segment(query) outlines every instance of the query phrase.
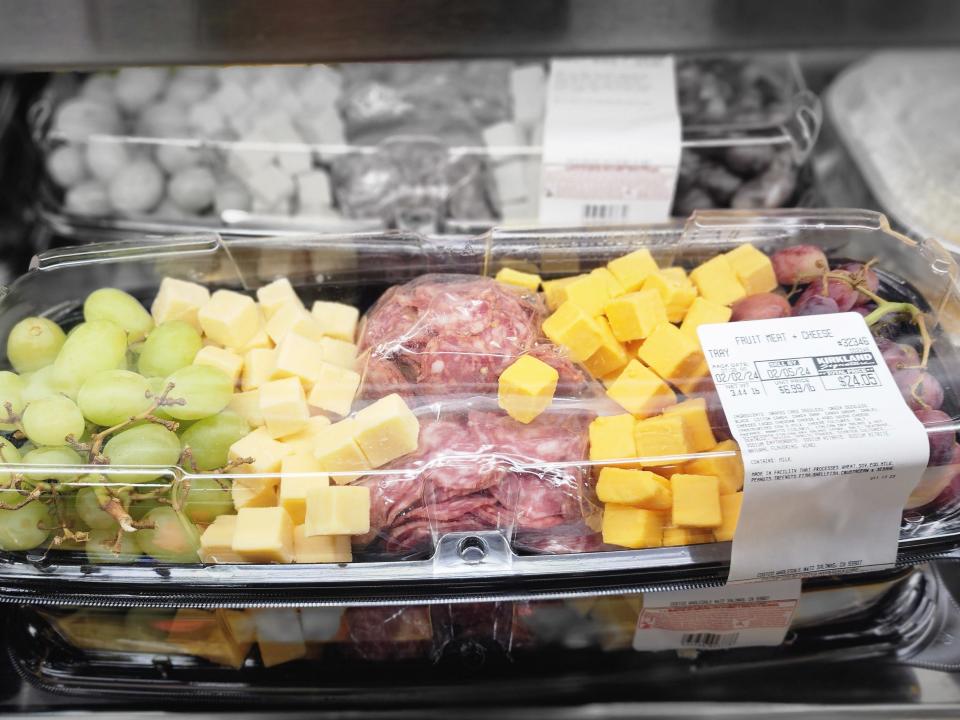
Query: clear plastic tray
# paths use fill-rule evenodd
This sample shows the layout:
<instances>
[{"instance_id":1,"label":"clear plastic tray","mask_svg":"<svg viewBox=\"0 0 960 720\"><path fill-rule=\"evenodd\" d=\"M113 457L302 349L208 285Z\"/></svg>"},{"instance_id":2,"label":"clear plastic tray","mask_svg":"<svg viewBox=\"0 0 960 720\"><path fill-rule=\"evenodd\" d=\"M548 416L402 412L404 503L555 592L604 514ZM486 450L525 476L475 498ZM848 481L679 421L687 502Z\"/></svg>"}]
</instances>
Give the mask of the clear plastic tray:
<instances>
[{"instance_id":1,"label":"clear plastic tray","mask_svg":"<svg viewBox=\"0 0 960 720\"><path fill-rule=\"evenodd\" d=\"M177 698L182 702L241 700L259 703L304 703L333 695L343 702L377 702L381 697L403 703L409 693L439 701L440 696L480 699L495 686L497 696L570 698L578 692L631 688L631 692L649 692L653 687L686 698L710 687L710 678L726 683L742 672L782 668L798 674L805 663L833 663L871 658L907 664L936 640L956 609L934 572L916 570L853 587L823 579L802 594L797 613L803 615L810 594L833 599L835 611L791 628L782 646L704 651L635 652L632 648L642 597L615 595L566 601L417 606L213 610L87 609L13 609L5 619L9 630L8 649L15 668L32 686L62 694ZM858 587L869 598L850 604L850 592Z\"/></svg>"},{"instance_id":2,"label":"clear plastic tray","mask_svg":"<svg viewBox=\"0 0 960 720\"><path fill-rule=\"evenodd\" d=\"M546 65L542 63L466 62L266 68L125 70L119 77L105 72L91 77L55 76L31 112L34 135L48 171L39 199L41 215L60 235L101 239L106 232L134 235L215 230L229 235L361 231L387 227L450 232L485 230L498 222L536 221ZM675 214L681 216L706 207L786 207L807 204L812 180L803 163L816 140L821 120L820 101L805 88L795 61L787 55L678 59L678 84L684 127L683 153Z\"/></svg>"},{"instance_id":3,"label":"clear plastic tray","mask_svg":"<svg viewBox=\"0 0 960 720\"><path fill-rule=\"evenodd\" d=\"M899 563L912 563L960 546L960 508L955 495L955 440L958 399L956 265L936 242L916 243L892 232L881 215L867 211L824 211L757 214L742 212L698 213L682 232L672 227L550 231L494 231L476 238L423 238L408 234L226 240L215 235L89 245L46 253L0 299L0 338L26 316L43 315L69 327L81 319L80 306L92 288L120 287L149 305L162 277L173 276L249 293L278 277L289 277L303 301L336 300L370 310L360 333L362 381L354 412L391 393L400 393L420 424L417 451L373 470L341 465L322 476L370 489L371 532L354 531L352 561L335 564L245 564L220 554L199 565L195 542L213 515L231 514L238 487L275 482L283 473L228 470L211 476L177 467L46 465L41 486L30 484L38 465L11 464L6 468L19 490L18 502L44 503L55 518L47 538L0 554L0 599L60 604L139 600L183 607L212 600L234 606L251 600L292 605L299 600L383 604L396 597L428 603L489 598L566 597L607 588L662 588L720 584L725 579L731 544L703 536L681 545L630 550L602 544L596 479L605 467L640 464L668 477L680 463L735 459L735 444L663 454L588 459L588 422L624 412L588 370L540 335L539 324L520 322L541 299L488 277L506 268L538 269L544 278L569 276L646 247L660 267L692 267L746 242L768 252L799 244L817 245L834 264L874 259L880 297L917 306L933 343L927 370L941 390L940 413L927 419L931 442L940 447L903 513ZM554 365L561 378L552 407L529 425L514 421L497 407L495 376L523 351ZM91 528L61 504L93 486L104 493L99 507L113 506L124 533L108 522L119 541L119 552L92 564L79 539L54 526L85 532ZM185 554L164 555L151 534L149 557L125 548L158 527L137 526L154 502L167 505L159 528L183 539ZM185 496L203 484L215 503L231 505L203 518L186 509ZM696 375L670 379L689 398L716 399L710 385ZM410 293L434 293L417 318L403 313L399 327L389 309L404 308ZM881 327L921 350L919 327L899 321ZM712 412L708 420L716 442L726 433L722 416ZM467 328L463 321L492 310L505 313ZM457 327L450 345L429 345ZM437 374L416 380L415 368Z\"/></svg>"},{"instance_id":4,"label":"clear plastic tray","mask_svg":"<svg viewBox=\"0 0 960 720\"><path fill-rule=\"evenodd\" d=\"M830 87L825 99L833 124L870 190L890 218L912 236L937 238L953 252L960 252L960 182L956 168L960 158L960 150L952 119L960 109L960 93L954 80L960 70L960 54L952 50L916 53L882 53L871 56L845 70Z\"/></svg>"}]
</instances>

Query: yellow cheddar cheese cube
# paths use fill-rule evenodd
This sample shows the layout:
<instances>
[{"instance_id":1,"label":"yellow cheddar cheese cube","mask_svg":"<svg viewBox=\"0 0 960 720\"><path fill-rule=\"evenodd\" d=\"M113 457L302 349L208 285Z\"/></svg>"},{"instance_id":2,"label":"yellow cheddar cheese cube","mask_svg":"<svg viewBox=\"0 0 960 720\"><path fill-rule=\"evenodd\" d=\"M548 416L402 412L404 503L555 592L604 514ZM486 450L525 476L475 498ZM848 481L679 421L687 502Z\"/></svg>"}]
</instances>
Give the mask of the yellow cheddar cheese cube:
<instances>
[{"instance_id":1,"label":"yellow cheddar cheese cube","mask_svg":"<svg viewBox=\"0 0 960 720\"><path fill-rule=\"evenodd\" d=\"M282 339L274 352L271 379L294 378L298 379L305 389L310 389L316 381L323 363L322 356L322 347L319 341L310 339L296 332L288 334Z\"/></svg>"},{"instance_id":2,"label":"yellow cheddar cheese cube","mask_svg":"<svg viewBox=\"0 0 960 720\"><path fill-rule=\"evenodd\" d=\"M672 384L681 392L689 396L705 390L710 386L710 373L708 364L705 358L701 356L699 361L694 368L689 371L686 377L671 380Z\"/></svg>"},{"instance_id":3,"label":"yellow cheddar cheese cube","mask_svg":"<svg viewBox=\"0 0 960 720\"><path fill-rule=\"evenodd\" d=\"M277 505L277 492L279 484L279 477L251 477L249 478L235 478L231 485L231 496L234 506L238 510L245 507L272 507Z\"/></svg>"},{"instance_id":4,"label":"yellow cheddar cheese cube","mask_svg":"<svg viewBox=\"0 0 960 720\"><path fill-rule=\"evenodd\" d=\"M664 415L648 418L637 423L635 429L635 439L637 450L637 456L641 458L643 466L655 466L675 464L682 461L682 456L691 453L689 432L681 415Z\"/></svg>"},{"instance_id":5,"label":"yellow cheddar cheese cube","mask_svg":"<svg viewBox=\"0 0 960 720\"><path fill-rule=\"evenodd\" d=\"M281 467L282 476L280 480L278 502L280 506L286 509L294 523L298 525L304 522L306 508L306 496L309 490L317 487L330 485L329 477L320 470L319 462L311 455L303 454L294 454L284 458Z\"/></svg>"},{"instance_id":6,"label":"yellow cheddar cheese cube","mask_svg":"<svg viewBox=\"0 0 960 720\"><path fill-rule=\"evenodd\" d=\"M658 517L664 529L673 527L672 513L672 509L673 508L659 511L653 511ZM668 489L669 487L669 481L668 484Z\"/></svg>"},{"instance_id":7,"label":"yellow cheddar cheese cube","mask_svg":"<svg viewBox=\"0 0 960 720\"><path fill-rule=\"evenodd\" d=\"M311 313L324 335L347 342L352 343L355 339L359 318L359 310L355 307L341 303L325 301L315 301L312 306Z\"/></svg>"},{"instance_id":8,"label":"yellow cheddar cheese cube","mask_svg":"<svg viewBox=\"0 0 960 720\"><path fill-rule=\"evenodd\" d=\"M681 331L699 343L697 328L701 325L705 324L724 323L728 322L732 314L731 308L717 303L702 297L695 298L686 314L680 327Z\"/></svg>"},{"instance_id":9,"label":"yellow cheddar cheese cube","mask_svg":"<svg viewBox=\"0 0 960 720\"><path fill-rule=\"evenodd\" d=\"M334 338L325 336L319 340L321 351L321 359L326 362L342 368L353 370L356 364L357 348L355 344Z\"/></svg>"},{"instance_id":10,"label":"yellow cheddar cheese cube","mask_svg":"<svg viewBox=\"0 0 960 720\"><path fill-rule=\"evenodd\" d=\"M691 545L709 543L714 541L714 536L713 531L693 528L668 527L663 529L663 546L666 547Z\"/></svg>"},{"instance_id":11,"label":"yellow cheddar cheese cube","mask_svg":"<svg viewBox=\"0 0 960 720\"><path fill-rule=\"evenodd\" d=\"M698 367L703 359L702 353L698 342L682 332L671 323L663 323L656 328L645 341L638 354L639 359L665 380L682 380L688 378Z\"/></svg>"},{"instance_id":12,"label":"yellow cheddar cheese cube","mask_svg":"<svg viewBox=\"0 0 960 720\"><path fill-rule=\"evenodd\" d=\"M719 500L722 520L719 526L715 527L713 531L714 538L718 541L729 541L734 539L735 534L742 506L743 492L737 492L720 496Z\"/></svg>"},{"instance_id":13,"label":"yellow cheddar cheese cube","mask_svg":"<svg viewBox=\"0 0 960 720\"><path fill-rule=\"evenodd\" d=\"M747 295L769 292L775 289L778 285L775 272L770 259L767 255L750 244L744 244L728 252L725 255L737 278L745 290Z\"/></svg>"},{"instance_id":14,"label":"yellow cheddar cheese cube","mask_svg":"<svg viewBox=\"0 0 960 720\"><path fill-rule=\"evenodd\" d=\"M640 349L643 346L644 340L635 340L627 342L625 346L628 354L632 358L638 358Z\"/></svg>"},{"instance_id":15,"label":"yellow cheddar cheese cube","mask_svg":"<svg viewBox=\"0 0 960 720\"><path fill-rule=\"evenodd\" d=\"M259 393L257 389L233 394L227 407L227 409L232 411L241 416L252 428L261 427L264 423L262 415L259 409Z\"/></svg>"},{"instance_id":16,"label":"yellow cheddar cheese cube","mask_svg":"<svg viewBox=\"0 0 960 720\"><path fill-rule=\"evenodd\" d=\"M644 508L650 510L666 510L672 507L672 495L665 479L645 470L604 467L600 472L596 488L598 498L603 502Z\"/></svg>"},{"instance_id":17,"label":"yellow cheddar cheese cube","mask_svg":"<svg viewBox=\"0 0 960 720\"><path fill-rule=\"evenodd\" d=\"M658 325L668 322L666 309L660 294L654 290L643 291L630 293L614 299L607 303L604 310L616 339L622 342L645 339Z\"/></svg>"},{"instance_id":18,"label":"yellow cheddar cheese cube","mask_svg":"<svg viewBox=\"0 0 960 720\"><path fill-rule=\"evenodd\" d=\"M288 513L281 507L245 507L238 511L236 526L233 538L232 549L249 562L267 562L288 563L293 561L294 550L293 543L293 523Z\"/></svg>"},{"instance_id":19,"label":"yellow cheddar cheese cube","mask_svg":"<svg viewBox=\"0 0 960 720\"><path fill-rule=\"evenodd\" d=\"M664 414L676 414L683 418L690 442L690 448L692 452L703 452L711 449L717 444L707 411L706 400L702 397L686 400L664 410Z\"/></svg>"},{"instance_id":20,"label":"yellow cheddar cheese cube","mask_svg":"<svg viewBox=\"0 0 960 720\"><path fill-rule=\"evenodd\" d=\"M228 453L229 459L234 461L243 458L250 458L251 462L240 467L241 471L256 474L270 474L279 471L282 458L291 452L283 444L274 439L265 427L259 427L230 446Z\"/></svg>"},{"instance_id":21,"label":"yellow cheddar cheese cube","mask_svg":"<svg viewBox=\"0 0 960 720\"><path fill-rule=\"evenodd\" d=\"M689 280L686 271L681 267L674 267L662 268L658 273L671 280L677 283L682 283Z\"/></svg>"},{"instance_id":22,"label":"yellow cheddar cheese cube","mask_svg":"<svg viewBox=\"0 0 960 720\"><path fill-rule=\"evenodd\" d=\"M584 361L584 365L594 377L602 377L625 367L630 358L624 346L614 335L606 318L599 315L596 320L600 328L601 343L597 350Z\"/></svg>"},{"instance_id":23,"label":"yellow cheddar cheese cube","mask_svg":"<svg viewBox=\"0 0 960 720\"><path fill-rule=\"evenodd\" d=\"M305 533L308 538L318 535L361 535L370 531L370 488L359 486L329 486L313 488L307 494Z\"/></svg>"},{"instance_id":24,"label":"yellow cheddar cheese cube","mask_svg":"<svg viewBox=\"0 0 960 720\"><path fill-rule=\"evenodd\" d=\"M657 512L624 505L612 504L605 504L602 522L603 543L636 549L662 546L662 526Z\"/></svg>"},{"instance_id":25,"label":"yellow cheddar cheese cube","mask_svg":"<svg viewBox=\"0 0 960 720\"><path fill-rule=\"evenodd\" d=\"M581 362L590 357L599 347L602 341L602 333L599 322L580 307L572 303L563 302L554 313L544 320L542 327L544 334L556 344L566 347L574 360Z\"/></svg>"},{"instance_id":26,"label":"yellow cheddar cheese cube","mask_svg":"<svg viewBox=\"0 0 960 720\"><path fill-rule=\"evenodd\" d=\"M697 290L688 279L678 279L673 275L661 272L648 277L641 288L645 291L657 292L660 296L665 308L667 319L671 322L680 322L683 318L697 295Z\"/></svg>"},{"instance_id":27,"label":"yellow cheddar cheese cube","mask_svg":"<svg viewBox=\"0 0 960 720\"><path fill-rule=\"evenodd\" d=\"M243 391L255 390L270 380L273 374L276 357L275 349L256 348L247 352L244 356L243 368L241 374L241 387Z\"/></svg>"},{"instance_id":28,"label":"yellow cheddar cheese cube","mask_svg":"<svg viewBox=\"0 0 960 720\"><path fill-rule=\"evenodd\" d=\"M354 438L372 468L377 468L395 459L414 451L418 448L420 426L417 418L400 395L395 393L384 397L357 412L354 417Z\"/></svg>"},{"instance_id":29,"label":"yellow cheddar cheese cube","mask_svg":"<svg viewBox=\"0 0 960 720\"><path fill-rule=\"evenodd\" d=\"M548 309L552 312L556 310L566 299L561 289L575 280L578 276L572 276L546 281L542 281L542 285L545 301Z\"/></svg>"},{"instance_id":30,"label":"yellow cheddar cheese cube","mask_svg":"<svg viewBox=\"0 0 960 720\"><path fill-rule=\"evenodd\" d=\"M601 381L605 388L609 388L619 377L622 373L624 368L618 368L618 369L600 378Z\"/></svg>"},{"instance_id":31,"label":"yellow cheddar cheese cube","mask_svg":"<svg viewBox=\"0 0 960 720\"><path fill-rule=\"evenodd\" d=\"M227 290L218 290L211 295L210 300L198 311L198 321L205 335L216 343L231 349L240 349L253 338L261 326L261 315L256 303L250 296Z\"/></svg>"},{"instance_id":32,"label":"yellow cheddar cheese cube","mask_svg":"<svg viewBox=\"0 0 960 720\"><path fill-rule=\"evenodd\" d=\"M345 563L352 562L352 550L351 539L349 535L317 535L308 537L305 530L305 526L301 524L294 528L294 554L296 563Z\"/></svg>"},{"instance_id":33,"label":"yellow cheddar cheese cube","mask_svg":"<svg viewBox=\"0 0 960 720\"><path fill-rule=\"evenodd\" d=\"M158 292L151 306L151 314L156 325L176 320L184 321L195 327L198 331L202 331L199 321L198 314L200 310L210 299L210 294L207 288L199 284L185 281L170 277L165 277L161 282Z\"/></svg>"},{"instance_id":34,"label":"yellow cheddar cheese cube","mask_svg":"<svg viewBox=\"0 0 960 720\"><path fill-rule=\"evenodd\" d=\"M678 527L695 528L716 528L722 524L719 488L719 483L715 476L684 474L675 474L670 479L673 496L673 524Z\"/></svg>"},{"instance_id":35,"label":"yellow cheddar cheese cube","mask_svg":"<svg viewBox=\"0 0 960 720\"><path fill-rule=\"evenodd\" d=\"M306 646L298 610L289 608L254 609L252 611L256 632L256 638L263 666L268 668L283 664L306 656Z\"/></svg>"},{"instance_id":36,"label":"yellow cheddar cheese cube","mask_svg":"<svg viewBox=\"0 0 960 720\"><path fill-rule=\"evenodd\" d=\"M321 415L314 415L309 418L304 428L297 433L282 438L283 445L293 454L308 454L312 455L319 441L319 438L329 430L331 423L329 419Z\"/></svg>"},{"instance_id":37,"label":"yellow cheddar cheese cube","mask_svg":"<svg viewBox=\"0 0 960 720\"><path fill-rule=\"evenodd\" d=\"M316 437L313 453L323 470L331 474L331 480L338 484L346 484L361 476L363 472L371 469L371 465L355 440L356 427L354 418L348 418L330 426Z\"/></svg>"},{"instance_id":38,"label":"yellow cheddar cheese cube","mask_svg":"<svg viewBox=\"0 0 960 720\"><path fill-rule=\"evenodd\" d=\"M531 292L537 292L541 284L541 280L540 276L536 274L523 272L510 268L505 267L499 270L495 276L495 279L500 282L525 289Z\"/></svg>"},{"instance_id":39,"label":"yellow cheddar cheese cube","mask_svg":"<svg viewBox=\"0 0 960 720\"><path fill-rule=\"evenodd\" d=\"M748 294L740 282L727 257L723 255L718 255L695 268L690 274L690 278L697 288L702 297L722 305L730 305Z\"/></svg>"},{"instance_id":40,"label":"yellow cheddar cheese cube","mask_svg":"<svg viewBox=\"0 0 960 720\"><path fill-rule=\"evenodd\" d=\"M309 405L340 416L345 416L350 413L355 396L361 380L361 376L353 370L340 367L320 360L319 370L308 398Z\"/></svg>"},{"instance_id":41,"label":"yellow cheddar cheese cube","mask_svg":"<svg viewBox=\"0 0 960 720\"><path fill-rule=\"evenodd\" d=\"M737 444L734 440L724 440L711 448L710 452L719 454L688 461L684 466L684 471L691 474L710 475L718 478L721 496L741 491L744 483L744 469Z\"/></svg>"},{"instance_id":42,"label":"yellow cheddar cheese cube","mask_svg":"<svg viewBox=\"0 0 960 720\"><path fill-rule=\"evenodd\" d=\"M206 528L201 536L199 554L201 562L208 564L219 563L229 563L244 562L244 558L240 554L233 551L232 544L237 522L237 515L220 515Z\"/></svg>"},{"instance_id":43,"label":"yellow cheddar cheese cube","mask_svg":"<svg viewBox=\"0 0 960 720\"><path fill-rule=\"evenodd\" d=\"M303 387L297 378L287 378L268 382L260 387L260 410L267 432L275 439L299 432L305 425L309 416L309 412Z\"/></svg>"},{"instance_id":44,"label":"yellow cheddar cheese cube","mask_svg":"<svg viewBox=\"0 0 960 720\"><path fill-rule=\"evenodd\" d=\"M251 339L238 350L239 354L244 355L251 350L258 349L270 349L274 348L274 343L266 332L265 327L263 323Z\"/></svg>"},{"instance_id":45,"label":"yellow cheddar cheese cube","mask_svg":"<svg viewBox=\"0 0 960 720\"><path fill-rule=\"evenodd\" d=\"M284 338L291 333L296 333L313 340L319 340L323 335L320 325L316 320L303 306L299 299L294 302L289 302L278 307L266 323L265 328L267 334L273 342L279 345Z\"/></svg>"},{"instance_id":46,"label":"yellow cheddar cheese cube","mask_svg":"<svg viewBox=\"0 0 960 720\"><path fill-rule=\"evenodd\" d=\"M286 278L280 278L256 290L257 299L265 317L268 321L280 307L289 304L302 304L290 281Z\"/></svg>"},{"instance_id":47,"label":"yellow cheddar cheese cube","mask_svg":"<svg viewBox=\"0 0 960 720\"><path fill-rule=\"evenodd\" d=\"M557 290L563 297L565 303L571 303L580 308L590 316L596 316L602 314L604 305L610 300L609 290L604 280L595 275L587 274L577 277Z\"/></svg>"},{"instance_id":48,"label":"yellow cheddar cheese cube","mask_svg":"<svg viewBox=\"0 0 960 720\"><path fill-rule=\"evenodd\" d=\"M619 297L625 294L624 288L610 270L606 267L599 267L591 271L589 274L595 276L602 281L607 288L608 294L611 299Z\"/></svg>"},{"instance_id":49,"label":"yellow cheddar cheese cube","mask_svg":"<svg viewBox=\"0 0 960 720\"><path fill-rule=\"evenodd\" d=\"M559 378L558 370L536 358L524 354L504 370L498 379L498 404L510 417L524 424L529 423L537 417L551 404Z\"/></svg>"},{"instance_id":50,"label":"yellow cheddar cheese cube","mask_svg":"<svg viewBox=\"0 0 960 720\"><path fill-rule=\"evenodd\" d=\"M626 367L620 375L607 389L607 395L630 413L638 417L645 417L658 413L664 408L676 402L676 396L673 390L656 374L637 360L630 360Z\"/></svg>"},{"instance_id":51,"label":"yellow cheddar cheese cube","mask_svg":"<svg viewBox=\"0 0 960 720\"><path fill-rule=\"evenodd\" d=\"M598 417L592 421L589 427L589 460L616 460L636 457L636 447L634 435L635 419L630 413Z\"/></svg>"},{"instance_id":52,"label":"yellow cheddar cheese cube","mask_svg":"<svg viewBox=\"0 0 960 720\"><path fill-rule=\"evenodd\" d=\"M638 290L649 276L657 273L659 269L649 250L645 249L639 249L625 256L610 261L607 266L625 292L629 293Z\"/></svg>"},{"instance_id":53,"label":"yellow cheddar cheese cube","mask_svg":"<svg viewBox=\"0 0 960 720\"><path fill-rule=\"evenodd\" d=\"M194 357L193 364L206 365L217 368L232 379L234 385L238 384L243 367L243 357L233 351L213 346L207 346L201 348Z\"/></svg>"}]
</instances>

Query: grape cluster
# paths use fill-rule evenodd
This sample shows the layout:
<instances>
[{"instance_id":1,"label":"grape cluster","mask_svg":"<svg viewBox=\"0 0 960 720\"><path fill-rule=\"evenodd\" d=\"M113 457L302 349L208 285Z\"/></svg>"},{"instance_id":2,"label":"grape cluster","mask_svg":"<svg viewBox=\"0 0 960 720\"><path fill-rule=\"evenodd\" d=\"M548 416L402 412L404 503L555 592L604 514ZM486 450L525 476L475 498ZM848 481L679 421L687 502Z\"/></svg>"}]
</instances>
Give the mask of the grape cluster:
<instances>
[{"instance_id":1,"label":"grape cluster","mask_svg":"<svg viewBox=\"0 0 960 720\"><path fill-rule=\"evenodd\" d=\"M144 554L165 562L196 562L200 533L196 525L234 511L229 485L215 473L228 466L228 448L251 431L245 419L227 409L234 392L234 380L218 368L192 362L204 343L199 331L188 322L174 320L155 325L154 319L136 298L118 289L104 287L89 294L83 306L83 321L67 333L52 320L28 316L11 328L6 352L13 371L0 371L0 463L37 466L28 472L0 472L0 550L23 551L45 545L84 551L90 563L120 562ZM178 465L209 476L177 480L169 469Z\"/></svg>"}]
</instances>

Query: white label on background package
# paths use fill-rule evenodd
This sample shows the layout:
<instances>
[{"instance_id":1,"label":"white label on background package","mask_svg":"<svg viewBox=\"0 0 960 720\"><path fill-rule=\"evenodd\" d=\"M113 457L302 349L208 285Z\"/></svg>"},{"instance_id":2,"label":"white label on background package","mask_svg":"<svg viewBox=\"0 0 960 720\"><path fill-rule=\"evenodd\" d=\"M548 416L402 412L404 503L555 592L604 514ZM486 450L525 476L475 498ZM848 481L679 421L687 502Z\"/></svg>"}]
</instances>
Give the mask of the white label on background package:
<instances>
[{"instance_id":1,"label":"white label on background package","mask_svg":"<svg viewBox=\"0 0 960 720\"><path fill-rule=\"evenodd\" d=\"M551 62L544 129L540 209L540 222L566 225L613 224L666 221L669 217L676 185L681 149L681 125L677 102L674 61L669 57L558 59Z\"/></svg>"},{"instance_id":2,"label":"white label on background package","mask_svg":"<svg viewBox=\"0 0 960 720\"><path fill-rule=\"evenodd\" d=\"M743 504L733 543L729 582L862 571L895 562L902 510L912 489L918 484L929 457L926 430L905 403L862 316L852 312L700 326L698 334L731 431L741 450L745 468Z\"/></svg>"},{"instance_id":3,"label":"white label on background package","mask_svg":"<svg viewBox=\"0 0 960 720\"><path fill-rule=\"evenodd\" d=\"M696 649L701 650L759 646L776 646L782 643L798 604L801 590L801 579L788 579L686 591L645 593L633 644L635 650L646 651Z\"/></svg>"}]
</instances>

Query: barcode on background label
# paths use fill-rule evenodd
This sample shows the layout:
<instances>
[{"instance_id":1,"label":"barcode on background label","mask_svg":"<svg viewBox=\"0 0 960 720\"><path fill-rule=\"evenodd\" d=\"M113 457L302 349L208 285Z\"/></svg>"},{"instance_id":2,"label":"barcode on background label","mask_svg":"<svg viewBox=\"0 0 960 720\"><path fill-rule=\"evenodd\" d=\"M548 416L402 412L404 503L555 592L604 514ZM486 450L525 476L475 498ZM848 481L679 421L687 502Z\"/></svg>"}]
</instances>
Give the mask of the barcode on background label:
<instances>
[{"instance_id":1,"label":"barcode on background label","mask_svg":"<svg viewBox=\"0 0 960 720\"><path fill-rule=\"evenodd\" d=\"M590 222L620 220L628 220L630 213L630 206L627 204L610 204L590 203L583 206L582 220Z\"/></svg>"},{"instance_id":2,"label":"barcode on background label","mask_svg":"<svg viewBox=\"0 0 960 720\"><path fill-rule=\"evenodd\" d=\"M735 646L739 637L739 633L730 633L726 634L712 633L692 633L681 636L681 646L691 648L715 649Z\"/></svg>"}]
</instances>

